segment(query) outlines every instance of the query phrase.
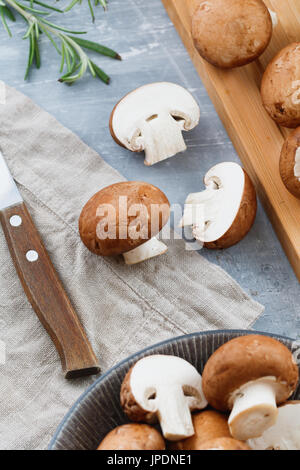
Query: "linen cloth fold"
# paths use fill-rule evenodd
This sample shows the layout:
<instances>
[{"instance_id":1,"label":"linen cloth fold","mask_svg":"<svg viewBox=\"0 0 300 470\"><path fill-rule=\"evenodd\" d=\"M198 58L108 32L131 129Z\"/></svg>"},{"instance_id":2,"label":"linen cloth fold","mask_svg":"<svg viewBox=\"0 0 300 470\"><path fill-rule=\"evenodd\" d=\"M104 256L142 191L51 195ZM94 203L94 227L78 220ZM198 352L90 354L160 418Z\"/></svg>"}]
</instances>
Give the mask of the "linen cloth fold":
<instances>
[{"instance_id":1,"label":"linen cloth fold","mask_svg":"<svg viewBox=\"0 0 300 470\"><path fill-rule=\"evenodd\" d=\"M22 94L7 86L5 104L0 104L0 147L66 290L83 324L104 371L130 354L155 343L175 336L202 330L229 328L249 328L261 313L264 307L249 298L234 280L221 269L207 261L198 253L185 250L184 242L180 240L168 242L169 250L167 254L132 267L126 266L122 259L109 259L95 256L84 247L78 233L78 220L83 204L96 192L106 186L124 179L120 174L104 162L99 155L47 113ZM63 378L58 354L31 307L23 291L8 251L3 233L0 228L0 338L6 345L6 363L0 366L0 448L5 449L42 449L46 448L57 426L71 405L95 378L89 378L67 381Z\"/></svg>"}]
</instances>

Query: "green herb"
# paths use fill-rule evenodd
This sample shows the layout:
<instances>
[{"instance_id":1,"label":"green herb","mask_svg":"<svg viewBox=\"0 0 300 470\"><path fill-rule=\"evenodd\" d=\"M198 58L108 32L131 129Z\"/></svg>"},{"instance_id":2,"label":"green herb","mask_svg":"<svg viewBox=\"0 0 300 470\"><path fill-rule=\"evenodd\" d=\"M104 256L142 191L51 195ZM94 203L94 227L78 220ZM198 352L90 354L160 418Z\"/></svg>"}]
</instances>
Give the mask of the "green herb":
<instances>
[{"instance_id":1,"label":"green herb","mask_svg":"<svg viewBox=\"0 0 300 470\"><path fill-rule=\"evenodd\" d=\"M107 8L107 0L94 0L94 3L92 3L92 0L88 0L88 4L93 22L95 21L95 17L94 12L93 5L95 6L102 5L105 11ZM69 11L77 4L82 4L82 0L72 0L68 7L63 11Z\"/></svg>"},{"instance_id":2,"label":"green herb","mask_svg":"<svg viewBox=\"0 0 300 470\"><path fill-rule=\"evenodd\" d=\"M15 21L14 11L21 15L27 23L27 30L23 38L29 40L29 52L25 76L27 80L31 68L34 64L39 69L41 65L41 59L39 45L39 37L43 32L51 42L61 57L60 72L62 75L58 81L71 84L80 79L88 69L93 77L97 77L107 84L110 80L109 76L93 62L89 58L84 49L88 49L94 52L119 60L122 60L118 53L107 47L91 41L83 39L72 35L79 35L87 33L83 31L74 31L46 20L46 16L50 14L49 10L63 13L63 11L40 1L32 0L0 0L0 18L4 27L9 35L12 36L11 32L7 23L7 19ZM106 0L94 0L94 6L101 4L105 9L107 4ZM69 11L77 3L81 4L81 0L73 0L69 6L65 11ZM88 1L93 19L94 15L91 0Z\"/></svg>"}]
</instances>

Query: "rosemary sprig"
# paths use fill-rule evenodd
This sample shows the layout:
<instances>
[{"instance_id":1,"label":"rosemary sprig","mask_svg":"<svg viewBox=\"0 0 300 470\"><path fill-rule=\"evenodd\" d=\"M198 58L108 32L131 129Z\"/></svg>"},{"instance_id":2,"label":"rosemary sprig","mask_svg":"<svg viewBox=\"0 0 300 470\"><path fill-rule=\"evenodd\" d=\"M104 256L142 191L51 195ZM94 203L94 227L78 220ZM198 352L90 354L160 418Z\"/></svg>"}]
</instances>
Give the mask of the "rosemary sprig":
<instances>
[{"instance_id":1,"label":"rosemary sprig","mask_svg":"<svg viewBox=\"0 0 300 470\"><path fill-rule=\"evenodd\" d=\"M0 18L4 27L9 35L12 36L6 20L16 21L13 12L14 11L21 15L27 23L27 30L23 38L29 40L29 52L25 76L27 80L31 68L34 64L39 69L41 65L41 59L39 45L39 37L41 33L44 33L54 46L61 57L60 72L62 75L58 81L71 84L80 79L88 69L93 77L97 77L107 84L109 83L110 77L89 58L84 49L88 49L100 54L119 60L122 60L118 53L107 47L91 41L83 39L72 35L80 35L86 33L83 31L75 31L56 24L46 19L47 15L53 10L62 13L63 11L37 0L22 0L29 3L29 5L23 3L19 0L0 0ZM106 0L95 0L95 5L101 4L106 7ZM82 1L73 0L68 9L70 9L77 3Z\"/></svg>"},{"instance_id":2,"label":"rosemary sprig","mask_svg":"<svg viewBox=\"0 0 300 470\"><path fill-rule=\"evenodd\" d=\"M88 4L93 22L95 21L95 17L93 5L94 6L102 5L103 9L106 10L107 8L107 0L94 0L94 5L92 4L92 0L88 0ZM66 12L71 10L76 4L82 4L82 0L72 0L70 4L68 6L64 11Z\"/></svg>"}]
</instances>

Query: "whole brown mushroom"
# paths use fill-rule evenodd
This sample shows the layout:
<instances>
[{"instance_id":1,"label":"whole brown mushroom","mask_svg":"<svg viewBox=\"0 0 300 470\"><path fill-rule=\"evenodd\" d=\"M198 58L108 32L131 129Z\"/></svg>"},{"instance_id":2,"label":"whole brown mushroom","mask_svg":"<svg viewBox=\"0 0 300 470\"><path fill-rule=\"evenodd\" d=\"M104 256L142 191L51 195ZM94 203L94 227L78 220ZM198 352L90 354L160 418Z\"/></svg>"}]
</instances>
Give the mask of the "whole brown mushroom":
<instances>
[{"instance_id":1,"label":"whole brown mushroom","mask_svg":"<svg viewBox=\"0 0 300 470\"><path fill-rule=\"evenodd\" d=\"M105 187L93 196L86 204L82 210L79 220L79 230L82 241L91 252L103 256L114 256L123 254L126 264L135 264L145 260L162 254L167 250L167 246L155 237L167 222L170 214L169 201L161 190L151 184L143 182L122 182Z\"/></svg>"},{"instance_id":2,"label":"whole brown mushroom","mask_svg":"<svg viewBox=\"0 0 300 470\"><path fill-rule=\"evenodd\" d=\"M279 165L281 178L286 187L291 194L300 199L300 127L298 127L286 139L281 152L280 161Z\"/></svg>"},{"instance_id":3,"label":"whole brown mushroom","mask_svg":"<svg viewBox=\"0 0 300 470\"><path fill-rule=\"evenodd\" d=\"M272 34L272 20L270 12L262 0L190 0L190 7L192 11L192 36L196 47L202 57L215 66L226 69L241 66L250 63L259 57L266 49L270 41Z\"/></svg>"},{"instance_id":4,"label":"whole brown mushroom","mask_svg":"<svg viewBox=\"0 0 300 470\"><path fill-rule=\"evenodd\" d=\"M269 114L275 122L284 127L293 128L300 126L300 42L294 43L287 46L278 53L269 64L266 69L262 79L261 89L261 93L263 104Z\"/></svg>"},{"instance_id":5,"label":"whole brown mushroom","mask_svg":"<svg viewBox=\"0 0 300 470\"><path fill-rule=\"evenodd\" d=\"M165 442L161 434L154 428L146 424L131 423L119 426L114 429L107 434L100 444L97 450L165 450Z\"/></svg>"},{"instance_id":6,"label":"whole brown mushroom","mask_svg":"<svg viewBox=\"0 0 300 470\"><path fill-rule=\"evenodd\" d=\"M220 437L222 438L218 438L207 441L201 445L198 449L199 450L251 450L251 448L244 442L232 438L224 437Z\"/></svg>"},{"instance_id":7,"label":"whole brown mushroom","mask_svg":"<svg viewBox=\"0 0 300 470\"><path fill-rule=\"evenodd\" d=\"M169 448L172 450L199 450L204 443L211 440L226 437L231 437L231 436L228 424L228 418L226 415L214 410L206 410L192 415L192 420L194 428L195 434L188 438L170 444Z\"/></svg>"},{"instance_id":8,"label":"whole brown mushroom","mask_svg":"<svg viewBox=\"0 0 300 470\"><path fill-rule=\"evenodd\" d=\"M286 401L292 394L296 388L299 377L298 367L290 351L285 345L273 338L261 335L246 335L232 339L216 350L206 363L203 373L203 390L206 398L211 406L222 411L232 410L228 422L231 434L235 439L244 440L260 436L265 430L273 425L276 421L278 413L277 405Z\"/></svg>"}]
</instances>

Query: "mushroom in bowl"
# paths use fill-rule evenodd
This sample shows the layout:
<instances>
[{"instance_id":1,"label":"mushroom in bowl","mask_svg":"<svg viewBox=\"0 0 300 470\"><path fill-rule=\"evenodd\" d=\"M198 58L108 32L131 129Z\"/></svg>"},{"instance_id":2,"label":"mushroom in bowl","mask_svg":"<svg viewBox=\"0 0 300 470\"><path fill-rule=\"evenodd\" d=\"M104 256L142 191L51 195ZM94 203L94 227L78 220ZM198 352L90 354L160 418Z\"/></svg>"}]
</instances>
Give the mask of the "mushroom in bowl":
<instances>
[{"instance_id":1,"label":"mushroom in bowl","mask_svg":"<svg viewBox=\"0 0 300 470\"><path fill-rule=\"evenodd\" d=\"M162 254L167 251L167 246L155 237L168 221L170 213L169 201L162 191L149 183L139 182L120 182L104 188L94 195L86 204L82 210L79 220L79 230L82 241L91 252L103 256L116 256L122 254L127 265L135 264Z\"/></svg>"},{"instance_id":2,"label":"mushroom in bowl","mask_svg":"<svg viewBox=\"0 0 300 470\"><path fill-rule=\"evenodd\" d=\"M300 127L298 127L286 139L281 152L279 167L280 167L280 174L283 182L290 193L296 197L300 199Z\"/></svg>"},{"instance_id":3,"label":"mushroom in bowl","mask_svg":"<svg viewBox=\"0 0 300 470\"><path fill-rule=\"evenodd\" d=\"M226 162L215 165L205 174L204 183L206 188L203 192L189 194L185 202L185 208L183 217L180 223L180 227L192 226L193 235L195 239L203 244L207 248L227 248L237 243L248 233L254 222L256 214L257 206L256 193L253 185L248 175L238 164L231 162Z\"/></svg>"},{"instance_id":4,"label":"mushroom in bowl","mask_svg":"<svg viewBox=\"0 0 300 470\"><path fill-rule=\"evenodd\" d=\"M237 67L250 63L259 57L266 49L271 39L273 27L272 22L276 23L276 14L270 12L262 0L190 0L190 10L192 13L192 35L195 46L202 57L215 66L226 69Z\"/></svg>"},{"instance_id":5,"label":"mushroom in bowl","mask_svg":"<svg viewBox=\"0 0 300 470\"><path fill-rule=\"evenodd\" d=\"M226 415L214 410L204 410L193 415L192 419L194 430L194 435L188 438L183 439L173 443L168 447L172 450L199 450L202 445L209 441L220 438L230 438L231 436L228 424L228 418Z\"/></svg>"},{"instance_id":6,"label":"mushroom in bowl","mask_svg":"<svg viewBox=\"0 0 300 470\"><path fill-rule=\"evenodd\" d=\"M289 401L278 408L278 417L276 423L265 431L261 436L255 439L250 439L248 443L252 449L257 450L300 450L300 401Z\"/></svg>"},{"instance_id":7,"label":"mushroom in bowl","mask_svg":"<svg viewBox=\"0 0 300 470\"><path fill-rule=\"evenodd\" d=\"M246 335L232 340L226 343L218 349L214 353L208 360L203 371L203 391L210 405L221 411L231 410L228 422L231 434L236 439L244 441L248 439L261 436L264 431L275 424L278 413L277 404L281 404L291 397L297 386L299 375L298 368L290 351L285 345L273 338L260 335Z\"/></svg>"},{"instance_id":8,"label":"mushroom in bowl","mask_svg":"<svg viewBox=\"0 0 300 470\"><path fill-rule=\"evenodd\" d=\"M110 431L101 442L97 450L165 450L165 442L161 434L154 428L146 424L134 423L129 423L117 427Z\"/></svg>"},{"instance_id":9,"label":"mushroom in bowl","mask_svg":"<svg viewBox=\"0 0 300 470\"><path fill-rule=\"evenodd\" d=\"M191 130L199 123L200 115L199 106L188 90L176 84L167 82L159 82L145 85L129 93L122 98L113 109L110 119L110 131L113 138L118 144L134 152L145 151L145 165L149 166L186 150L186 146L181 132Z\"/></svg>"},{"instance_id":10,"label":"mushroom in bowl","mask_svg":"<svg viewBox=\"0 0 300 470\"><path fill-rule=\"evenodd\" d=\"M139 360L127 373L122 383L120 395L121 405L128 418L134 421L143 421L151 424L158 420L165 438L172 441L189 437L195 434L191 414L192 410L201 409L207 407L207 402L203 394L201 374L188 362L176 356L162 355L152 355Z\"/></svg>"},{"instance_id":11,"label":"mushroom in bowl","mask_svg":"<svg viewBox=\"0 0 300 470\"><path fill-rule=\"evenodd\" d=\"M294 128L300 126L300 43L292 43L280 51L269 64L266 69L262 79L261 90L262 101L265 108L274 121L283 127Z\"/></svg>"}]
</instances>

